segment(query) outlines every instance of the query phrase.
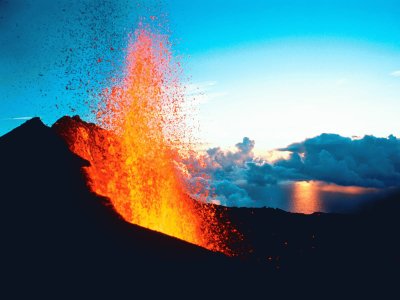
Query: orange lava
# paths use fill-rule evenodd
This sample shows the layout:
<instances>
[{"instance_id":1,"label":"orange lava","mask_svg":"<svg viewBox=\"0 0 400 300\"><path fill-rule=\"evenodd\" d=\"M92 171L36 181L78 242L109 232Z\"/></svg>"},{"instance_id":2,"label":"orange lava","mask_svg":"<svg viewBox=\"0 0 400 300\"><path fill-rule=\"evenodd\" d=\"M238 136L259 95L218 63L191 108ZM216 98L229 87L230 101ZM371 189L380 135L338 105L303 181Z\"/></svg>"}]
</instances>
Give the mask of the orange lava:
<instances>
[{"instance_id":1,"label":"orange lava","mask_svg":"<svg viewBox=\"0 0 400 300\"><path fill-rule=\"evenodd\" d=\"M75 121L75 125L61 133L66 139L72 151L88 160L92 166L86 168L90 186L93 191L110 199L116 211L126 220L132 223L167 234L214 251L232 254L227 245L227 240L233 231L219 219L214 206L206 204L207 188L198 184L191 186L187 184L190 177L189 166L180 163L191 155L190 145L187 141L188 130L185 126L184 101L184 94L178 80L177 71L172 62L168 42L164 36L154 34L145 29L136 30L134 41L128 46L123 80L104 92L104 99L97 113L97 122L101 126ZM196 194L199 199L193 200L189 194Z\"/></svg>"}]
</instances>

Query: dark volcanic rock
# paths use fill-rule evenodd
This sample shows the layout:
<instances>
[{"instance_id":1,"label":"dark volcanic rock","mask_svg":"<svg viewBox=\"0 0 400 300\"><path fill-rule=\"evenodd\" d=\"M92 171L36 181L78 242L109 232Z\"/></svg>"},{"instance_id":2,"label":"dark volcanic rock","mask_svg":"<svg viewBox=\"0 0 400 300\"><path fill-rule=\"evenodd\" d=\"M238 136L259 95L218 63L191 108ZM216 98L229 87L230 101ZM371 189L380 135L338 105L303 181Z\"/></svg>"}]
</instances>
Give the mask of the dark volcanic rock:
<instances>
[{"instance_id":1,"label":"dark volcanic rock","mask_svg":"<svg viewBox=\"0 0 400 300\"><path fill-rule=\"evenodd\" d=\"M238 258L229 258L167 236L125 222L114 211L109 201L90 192L86 185L81 168L89 163L70 152L64 140L51 128L44 125L37 117L0 138L1 260L2 285L18 296L21 292L31 296L34 291L77 291L79 287L91 287L90 291L97 295L108 286L114 291L134 292L147 283L151 285L165 283L169 289L183 289L189 282L197 294L200 290L222 286L226 294L235 293L235 289L246 282L252 285L269 286L268 293L275 279L290 276L296 279L285 283L305 283L312 280L314 286L321 282L346 278L352 282L361 278L383 278L388 281L398 278L400 263L400 204L400 196L396 194L374 206L356 215L315 214L311 215L294 214L275 209L231 208L217 208L244 234L244 241L231 244L243 254ZM83 121L76 118L63 118L63 123Z\"/></svg>"},{"instance_id":2,"label":"dark volcanic rock","mask_svg":"<svg viewBox=\"0 0 400 300\"><path fill-rule=\"evenodd\" d=\"M34 118L0 138L1 242L1 277L6 280L6 286L12 284L31 284L36 287L46 284L46 288L59 284L63 286L81 281L90 282L103 282L108 285L130 281L135 282L139 279L146 281L149 277L165 276L165 270L176 269L184 273L189 267L200 268L206 261L208 266L224 265L227 259L223 254L215 253L171 237L124 222L113 209L108 200L91 193L86 185L81 168L88 163L68 150L66 143L50 128L44 125L39 118Z\"/></svg>"}]
</instances>

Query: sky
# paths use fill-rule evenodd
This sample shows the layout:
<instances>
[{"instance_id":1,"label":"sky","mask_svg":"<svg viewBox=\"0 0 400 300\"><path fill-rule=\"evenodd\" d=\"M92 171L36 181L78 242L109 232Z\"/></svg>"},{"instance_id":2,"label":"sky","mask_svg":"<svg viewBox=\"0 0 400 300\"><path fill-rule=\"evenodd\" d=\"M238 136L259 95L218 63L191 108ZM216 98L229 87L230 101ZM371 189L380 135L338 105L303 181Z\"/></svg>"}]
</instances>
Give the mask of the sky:
<instances>
[{"instance_id":1,"label":"sky","mask_svg":"<svg viewBox=\"0 0 400 300\"><path fill-rule=\"evenodd\" d=\"M378 136L399 135L400 127L397 115L400 110L400 49L400 4L396 1L320 1L228 1L171 1L170 16L172 31L180 40L182 49L189 54L188 68L193 80L205 93L200 106L204 137L210 144L225 147L232 146L244 136L248 136L256 140L256 150L261 152L268 149L283 147L294 141L299 141L324 133L337 133L347 136L360 136L371 134Z\"/></svg>"},{"instance_id":2,"label":"sky","mask_svg":"<svg viewBox=\"0 0 400 300\"><path fill-rule=\"evenodd\" d=\"M398 1L315 0L303 1L181 1L141 1L119 0L98 1L0 0L0 93L2 97L0 104L0 135L20 124L27 117L38 115L47 123L51 123L64 114L89 114L85 101L98 91L118 68L127 34L134 29L140 16L155 14L166 16L175 52L182 57L185 73L188 78L189 95L195 97L198 105L202 141L209 146L232 147L246 135L256 141L255 151L260 153L324 133L336 133L346 136L360 136L371 134L378 136L400 135L397 113L400 109L400 8Z\"/></svg>"},{"instance_id":3,"label":"sky","mask_svg":"<svg viewBox=\"0 0 400 300\"><path fill-rule=\"evenodd\" d=\"M100 1L87 0L0 0L0 135L19 125L28 117L39 116L48 126L64 115L79 114L86 118L90 116L90 109L86 102L106 87L108 82L120 68L129 33L133 31L138 22L138 15L147 13L138 1L122 0L106 0Z\"/></svg>"},{"instance_id":4,"label":"sky","mask_svg":"<svg viewBox=\"0 0 400 300\"><path fill-rule=\"evenodd\" d=\"M400 138L400 75L400 5L398 1L378 0L290 0L241 1L201 0L0 0L0 136L34 116L39 116L49 126L62 116L80 114L85 120L94 121L90 105L102 89L111 85L111 79L119 77L127 42L139 21L154 16L172 42L173 54L181 61L184 73L182 84L187 87L187 100L195 102L199 128L198 136L208 162L205 171L211 176L209 185L217 194L214 200L224 205L243 206L274 206L267 200L280 202L277 206L291 211L291 204L278 199L295 199L296 191L343 196L342 188L351 196L400 186ZM305 212L318 209L310 207Z\"/></svg>"},{"instance_id":5,"label":"sky","mask_svg":"<svg viewBox=\"0 0 400 300\"><path fill-rule=\"evenodd\" d=\"M206 173L210 175L209 185L215 196L215 202L226 206L266 206L301 212L325 211L338 212L349 211L351 205L364 205L368 197L379 198L378 194L400 186L400 140L394 137L400 135L400 27L400 3L396 1L358 1L354 0L318 1L170 1L169 16L172 35L177 41L178 50L187 55L185 68L191 77L191 88L199 103L201 134L208 147ZM283 155L275 157L278 153L269 149L277 149Z\"/></svg>"}]
</instances>

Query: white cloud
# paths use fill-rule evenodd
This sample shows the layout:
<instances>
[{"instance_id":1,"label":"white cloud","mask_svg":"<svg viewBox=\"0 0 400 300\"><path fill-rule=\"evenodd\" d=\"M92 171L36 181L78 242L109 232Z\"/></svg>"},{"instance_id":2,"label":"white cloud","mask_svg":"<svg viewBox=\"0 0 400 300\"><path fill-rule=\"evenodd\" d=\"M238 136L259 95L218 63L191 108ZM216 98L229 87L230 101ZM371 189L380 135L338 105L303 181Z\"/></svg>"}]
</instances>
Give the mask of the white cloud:
<instances>
[{"instance_id":1,"label":"white cloud","mask_svg":"<svg viewBox=\"0 0 400 300\"><path fill-rule=\"evenodd\" d=\"M336 81L336 85L341 86L345 85L349 83L349 80L346 78L341 78Z\"/></svg>"},{"instance_id":2,"label":"white cloud","mask_svg":"<svg viewBox=\"0 0 400 300\"><path fill-rule=\"evenodd\" d=\"M14 117L1 119L4 120L29 120L33 118L34 117L28 116L23 116L19 117Z\"/></svg>"},{"instance_id":3,"label":"white cloud","mask_svg":"<svg viewBox=\"0 0 400 300\"><path fill-rule=\"evenodd\" d=\"M198 104L201 104L206 103L213 99L224 96L228 93L222 92L210 92L217 83L216 81L204 81L206 82L202 82L190 84L189 83L186 87L186 97Z\"/></svg>"},{"instance_id":4,"label":"white cloud","mask_svg":"<svg viewBox=\"0 0 400 300\"><path fill-rule=\"evenodd\" d=\"M210 87L214 86L218 83L215 81L203 81L205 82L192 83L187 85L186 88L186 93L189 95L194 93L198 93L200 91L210 90Z\"/></svg>"},{"instance_id":5,"label":"white cloud","mask_svg":"<svg viewBox=\"0 0 400 300\"><path fill-rule=\"evenodd\" d=\"M400 70L395 70L397 71L391 72L393 73L389 74L395 77L400 77Z\"/></svg>"},{"instance_id":6,"label":"white cloud","mask_svg":"<svg viewBox=\"0 0 400 300\"><path fill-rule=\"evenodd\" d=\"M195 95L191 95L191 96L195 102L199 104L203 104L208 102L213 99L227 95L227 93L223 92L219 93L204 93Z\"/></svg>"}]
</instances>

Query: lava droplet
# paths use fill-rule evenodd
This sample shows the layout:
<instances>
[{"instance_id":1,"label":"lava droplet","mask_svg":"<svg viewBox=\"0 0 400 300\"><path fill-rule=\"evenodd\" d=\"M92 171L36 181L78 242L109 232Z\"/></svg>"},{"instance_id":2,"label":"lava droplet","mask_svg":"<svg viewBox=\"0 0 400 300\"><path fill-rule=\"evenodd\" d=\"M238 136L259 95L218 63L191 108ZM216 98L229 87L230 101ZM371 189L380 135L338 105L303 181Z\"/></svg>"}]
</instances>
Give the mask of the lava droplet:
<instances>
[{"instance_id":1,"label":"lava droplet","mask_svg":"<svg viewBox=\"0 0 400 300\"><path fill-rule=\"evenodd\" d=\"M74 125L61 133L69 144L71 150L89 161L91 166L85 168L92 191L109 198L115 209L126 221L167 234L211 250L233 255L228 246L229 237L237 232L222 221L214 205L207 204L207 187L194 186L192 191L187 183L190 179L189 166L182 165L183 157L187 160L188 153L192 151L183 137L188 134L185 126L183 108L185 99L183 90L177 75L177 64L173 64L168 42L166 36L153 33L142 28L135 31L135 40L128 45L124 70L124 78L116 85L104 91L104 96L96 115L99 126L75 120ZM197 200L190 197L195 191ZM192 159L201 159L191 154Z\"/></svg>"}]
</instances>

